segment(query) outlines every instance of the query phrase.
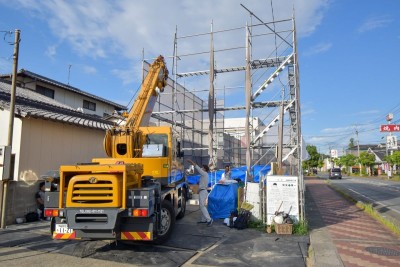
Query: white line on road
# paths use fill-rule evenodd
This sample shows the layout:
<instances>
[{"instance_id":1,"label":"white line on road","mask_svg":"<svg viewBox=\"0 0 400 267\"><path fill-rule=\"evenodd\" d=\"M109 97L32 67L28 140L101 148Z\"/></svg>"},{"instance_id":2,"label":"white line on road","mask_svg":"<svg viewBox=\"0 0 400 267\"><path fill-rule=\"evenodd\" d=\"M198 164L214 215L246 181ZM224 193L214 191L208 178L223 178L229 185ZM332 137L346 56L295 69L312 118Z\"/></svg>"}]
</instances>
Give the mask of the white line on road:
<instances>
[{"instance_id":1,"label":"white line on road","mask_svg":"<svg viewBox=\"0 0 400 267\"><path fill-rule=\"evenodd\" d=\"M376 203L387 208L388 209L389 209L400 214L400 211L394 208L388 207L387 206L387 205L383 203L373 199L372 198L365 195L354 190L349 188L348 190L349 190L361 196L370 200L374 203Z\"/></svg>"}]
</instances>

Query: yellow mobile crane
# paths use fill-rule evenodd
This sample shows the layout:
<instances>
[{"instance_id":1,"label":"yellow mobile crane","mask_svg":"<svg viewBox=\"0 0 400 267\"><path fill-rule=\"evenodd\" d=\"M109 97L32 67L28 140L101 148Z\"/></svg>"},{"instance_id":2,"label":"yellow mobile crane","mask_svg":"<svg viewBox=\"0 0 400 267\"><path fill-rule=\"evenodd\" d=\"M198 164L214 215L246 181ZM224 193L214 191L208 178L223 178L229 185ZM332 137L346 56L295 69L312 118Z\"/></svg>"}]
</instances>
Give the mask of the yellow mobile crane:
<instances>
[{"instance_id":1,"label":"yellow mobile crane","mask_svg":"<svg viewBox=\"0 0 400 267\"><path fill-rule=\"evenodd\" d=\"M185 213L188 190L183 169L183 155L178 138L173 135L172 128L167 126L152 127L148 126L151 114L157 97L164 89L167 84L168 73L163 56L159 56L151 65L137 97L124 125L115 126L107 131L104 140L104 148L109 158L94 158L91 163L60 167L60 179L57 191L52 191L50 183L46 183L45 202L45 217L51 217L51 232L54 239L98 239L155 241L161 243L169 237L175 225L175 220L184 217Z\"/></svg>"}]
</instances>

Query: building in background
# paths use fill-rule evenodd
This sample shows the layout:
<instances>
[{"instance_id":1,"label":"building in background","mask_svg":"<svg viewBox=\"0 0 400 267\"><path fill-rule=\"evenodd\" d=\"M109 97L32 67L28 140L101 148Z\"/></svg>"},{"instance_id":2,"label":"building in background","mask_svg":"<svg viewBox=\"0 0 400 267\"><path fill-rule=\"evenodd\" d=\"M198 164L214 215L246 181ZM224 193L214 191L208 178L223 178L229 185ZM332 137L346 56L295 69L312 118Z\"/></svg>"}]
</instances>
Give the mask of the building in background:
<instances>
[{"instance_id":1,"label":"building in background","mask_svg":"<svg viewBox=\"0 0 400 267\"><path fill-rule=\"evenodd\" d=\"M25 88L17 87L16 92L15 113L12 148L11 169L11 176L12 180L9 185L6 207L6 223L10 224L18 217L23 217L28 211L36 211L35 193L38 189L38 184L41 175L50 170L58 170L61 164L75 164L81 162L90 162L93 157L105 157L106 155L103 149L103 141L105 130L111 127L112 123L96 115L85 114L69 106L31 90ZM0 137L0 145L5 145L8 141L7 129L9 125L10 99L11 84L7 81L0 80L0 126L2 133Z\"/></svg>"},{"instance_id":2,"label":"building in background","mask_svg":"<svg viewBox=\"0 0 400 267\"><path fill-rule=\"evenodd\" d=\"M115 110L119 112L126 109L126 107L79 89L43 76L27 70L21 69L17 74L17 86L25 89L34 91L49 98L69 106L83 113L94 115L101 117L112 115ZM0 74L0 79L11 81L12 74Z\"/></svg>"}]
</instances>

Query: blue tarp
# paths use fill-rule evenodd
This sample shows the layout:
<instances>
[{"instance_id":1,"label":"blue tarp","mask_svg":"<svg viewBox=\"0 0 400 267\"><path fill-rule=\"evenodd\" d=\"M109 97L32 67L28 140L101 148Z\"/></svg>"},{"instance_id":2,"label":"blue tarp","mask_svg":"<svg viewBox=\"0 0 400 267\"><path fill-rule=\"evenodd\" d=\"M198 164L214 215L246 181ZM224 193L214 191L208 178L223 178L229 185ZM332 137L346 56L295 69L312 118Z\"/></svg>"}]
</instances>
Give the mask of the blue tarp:
<instances>
[{"instance_id":1,"label":"blue tarp","mask_svg":"<svg viewBox=\"0 0 400 267\"><path fill-rule=\"evenodd\" d=\"M232 184L216 184L213 188L208 197L208 210L210 215L213 219L228 218L230 215L231 211L237 209L238 195L237 197L238 191L238 186L237 182Z\"/></svg>"},{"instance_id":2,"label":"blue tarp","mask_svg":"<svg viewBox=\"0 0 400 267\"><path fill-rule=\"evenodd\" d=\"M254 178L254 182L259 182L260 174L262 175L266 175L270 170L270 165L257 165L252 168L252 170ZM231 169L231 178L234 179L239 179L244 182L245 178L246 170L246 166L242 166L240 167ZM217 170L219 171L209 173L209 186L212 186L214 183L219 181L224 170ZM198 175L193 175L187 176L187 180L189 184L198 184L200 179L200 175L196 174Z\"/></svg>"}]
</instances>

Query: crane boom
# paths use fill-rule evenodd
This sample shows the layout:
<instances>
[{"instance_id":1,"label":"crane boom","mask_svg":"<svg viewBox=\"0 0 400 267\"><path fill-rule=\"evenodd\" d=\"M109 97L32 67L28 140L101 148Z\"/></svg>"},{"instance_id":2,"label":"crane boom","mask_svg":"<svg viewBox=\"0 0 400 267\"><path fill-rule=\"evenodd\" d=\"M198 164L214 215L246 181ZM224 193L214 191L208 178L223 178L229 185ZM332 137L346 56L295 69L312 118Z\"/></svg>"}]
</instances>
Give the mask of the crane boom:
<instances>
[{"instance_id":1,"label":"crane boom","mask_svg":"<svg viewBox=\"0 0 400 267\"><path fill-rule=\"evenodd\" d=\"M141 90L127 118L126 126L131 128L133 130L137 130L141 126L148 126L150 119L151 114L153 110L158 94L163 91L166 85L168 76L168 71L165 64L164 58L160 55L153 63L150 67L147 75L142 85Z\"/></svg>"},{"instance_id":2,"label":"crane boom","mask_svg":"<svg viewBox=\"0 0 400 267\"><path fill-rule=\"evenodd\" d=\"M168 70L164 61L164 57L160 55L150 66L147 74L142 84L141 89L136 99L124 125L115 126L106 132L104 143L104 148L106 153L109 157L120 158L131 158L140 157L142 152L142 146L144 137L140 128L141 127L149 126L149 123L152 112L159 93L164 91L164 88L167 84L168 74Z\"/></svg>"}]
</instances>

